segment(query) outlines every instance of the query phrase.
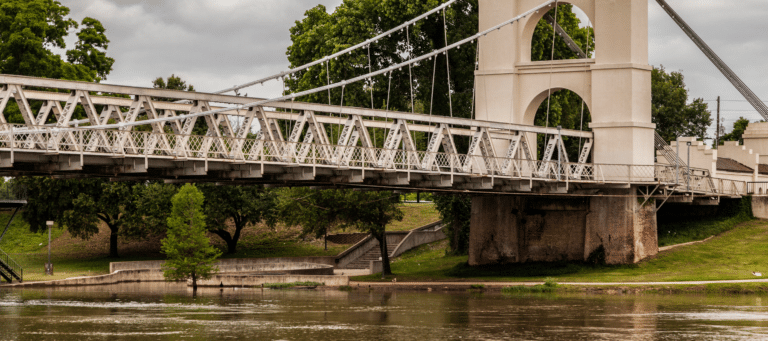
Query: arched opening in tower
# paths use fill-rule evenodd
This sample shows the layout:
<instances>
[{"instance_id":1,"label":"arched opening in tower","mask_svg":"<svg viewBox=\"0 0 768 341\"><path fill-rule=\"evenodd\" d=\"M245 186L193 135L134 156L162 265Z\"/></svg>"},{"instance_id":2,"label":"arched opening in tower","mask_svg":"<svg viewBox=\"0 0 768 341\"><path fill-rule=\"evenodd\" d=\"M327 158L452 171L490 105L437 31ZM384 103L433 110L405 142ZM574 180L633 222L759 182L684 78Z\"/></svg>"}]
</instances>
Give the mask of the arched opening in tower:
<instances>
[{"instance_id":1,"label":"arched opening in tower","mask_svg":"<svg viewBox=\"0 0 768 341\"><path fill-rule=\"evenodd\" d=\"M544 15L538 22L534 31L531 43L531 61L540 61L595 58L596 47L594 37L594 30L585 12L571 4L560 4L557 9L553 8ZM556 18L558 28L552 28ZM554 57L553 53L553 34L555 35L554 48Z\"/></svg>"},{"instance_id":2,"label":"arched opening in tower","mask_svg":"<svg viewBox=\"0 0 768 341\"><path fill-rule=\"evenodd\" d=\"M555 128L560 127L563 129L585 131L591 131L589 124L591 121L591 114L587 103L583 101L582 97L570 90L564 89L553 89L550 96L548 91L543 94L543 101L539 104L535 114L534 125ZM572 162L578 162L580 152L586 142L585 138L562 136L562 138L568 158ZM539 134L536 141L537 149L537 159L541 160L547 145L554 136ZM531 103L532 107L537 103Z\"/></svg>"}]
</instances>

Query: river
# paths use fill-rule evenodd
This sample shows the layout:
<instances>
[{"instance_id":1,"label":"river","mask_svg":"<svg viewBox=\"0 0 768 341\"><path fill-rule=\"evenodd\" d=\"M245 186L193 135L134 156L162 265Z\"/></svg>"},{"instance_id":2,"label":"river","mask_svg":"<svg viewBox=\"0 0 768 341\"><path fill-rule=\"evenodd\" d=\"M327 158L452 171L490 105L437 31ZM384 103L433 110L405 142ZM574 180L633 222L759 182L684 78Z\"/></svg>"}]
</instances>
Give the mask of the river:
<instances>
[{"instance_id":1,"label":"river","mask_svg":"<svg viewBox=\"0 0 768 341\"><path fill-rule=\"evenodd\" d=\"M194 299L186 286L167 283L145 283L53 289L0 289L0 340L222 340L243 339L266 340L679 340L745 340L768 339L768 301L768 297L750 296L676 295L607 295L571 294L506 295L494 293L450 292L370 292L366 289L350 291L319 290L201 289Z\"/></svg>"}]
</instances>

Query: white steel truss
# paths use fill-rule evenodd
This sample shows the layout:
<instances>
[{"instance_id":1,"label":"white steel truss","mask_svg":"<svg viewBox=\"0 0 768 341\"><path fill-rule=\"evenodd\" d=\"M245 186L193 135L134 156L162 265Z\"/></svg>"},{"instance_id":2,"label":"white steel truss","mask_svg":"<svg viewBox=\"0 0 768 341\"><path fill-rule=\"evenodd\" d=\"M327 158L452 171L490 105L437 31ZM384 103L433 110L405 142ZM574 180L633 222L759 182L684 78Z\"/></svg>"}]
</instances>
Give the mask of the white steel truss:
<instances>
[{"instance_id":1,"label":"white steel truss","mask_svg":"<svg viewBox=\"0 0 768 341\"><path fill-rule=\"evenodd\" d=\"M17 76L0 75L0 110L13 99L21 109L25 125L8 124L0 114L0 169L13 169L18 153L37 153L67 158L65 162L44 166L65 171L82 171L83 160L92 157L101 159L130 160L130 164L109 174L139 174L148 172L154 162L174 162L192 169L167 171L165 177L207 175L211 162L227 169L223 177L231 178L263 176L267 166L279 169L283 175L274 181L311 181L320 169L332 170L344 179L357 182L372 176L383 184L407 186L415 176L437 186L452 185L472 190L514 187L514 180L603 184L620 183L667 183L681 177L673 167L657 166L596 165L587 163L594 144L592 132L576 131L398 112L297 102L293 103L275 102L268 104L274 111L258 106L216 113L204 117L208 130L204 136L192 134L198 117L188 115L217 109L210 103L233 105L254 102L252 98L52 80ZM737 193L747 185L691 175L691 187L702 193L715 193L722 190ZM76 108L81 108L92 126L116 122L118 129L70 127ZM563 136L585 141L575 162L568 162ZM550 136L541 161L535 158L535 145L531 139L538 135ZM152 121L141 129L119 125L162 117L179 117L183 120L163 122ZM371 131L387 134L381 149L372 143ZM414 136L416 132L432 134L421 151ZM456 137L470 137L468 149L463 153L457 150ZM326 131L328 125L341 130L337 140L332 141ZM160 101L155 98L183 99L186 103ZM58 91L27 90L26 87L53 89ZM474 185L471 179L492 179ZM503 155L496 152L504 144ZM71 161L72 156L79 158L79 162ZM40 109L33 115L32 107ZM56 124L45 124L55 119Z\"/></svg>"}]
</instances>

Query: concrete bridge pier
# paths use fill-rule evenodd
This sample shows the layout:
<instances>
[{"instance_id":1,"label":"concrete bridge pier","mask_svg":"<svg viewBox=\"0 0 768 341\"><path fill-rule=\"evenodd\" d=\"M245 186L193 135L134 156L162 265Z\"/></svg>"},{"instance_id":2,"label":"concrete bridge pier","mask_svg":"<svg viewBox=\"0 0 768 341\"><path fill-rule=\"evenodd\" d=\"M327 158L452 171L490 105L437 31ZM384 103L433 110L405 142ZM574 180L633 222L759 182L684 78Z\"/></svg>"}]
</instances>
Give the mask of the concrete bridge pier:
<instances>
[{"instance_id":1,"label":"concrete bridge pier","mask_svg":"<svg viewBox=\"0 0 768 341\"><path fill-rule=\"evenodd\" d=\"M533 262L586 261L590 255L603 246L606 264L633 264L658 253L657 224L653 203L642 206L636 197L634 188L606 192L600 197L568 197L480 196L473 198L470 233L469 262L471 266Z\"/></svg>"}]
</instances>

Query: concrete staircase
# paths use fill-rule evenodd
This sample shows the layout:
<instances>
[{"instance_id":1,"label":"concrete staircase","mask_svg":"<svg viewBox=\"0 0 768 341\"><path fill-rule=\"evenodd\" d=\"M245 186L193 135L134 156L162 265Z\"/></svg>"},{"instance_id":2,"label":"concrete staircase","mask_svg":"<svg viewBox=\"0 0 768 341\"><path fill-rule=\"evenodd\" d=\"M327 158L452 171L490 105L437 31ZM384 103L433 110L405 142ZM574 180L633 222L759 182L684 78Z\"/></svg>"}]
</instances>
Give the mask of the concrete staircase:
<instances>
[{"instance_id":1,"label":"concrete staircase","mask_svg":"<svg viewBox=\"0 0 768 341\"><path fill-rule=\"evenodd\" d=\"M382 256L379 244L372 248L360 257L346 266L347 269L368 269L370 265L370 261L380 260ZM393 253L399 244L399 243L388 243L387 246L388 253L391 257ZM406 236L402 236L401 241L404 237Z\"/></svg>"},{"instance_id":2,"label":"concrete staircase","mask_svg":"<svg viewBox=\"0 0 768 341\"><path fill-rule=\"evenodd\" d=\"M390 260L395 258L405 252L418 246L447 238L442 231L443 226L442 222L435 222L409 231L387 232L386 234L388 251ZM380 247L378 241L370 235L337 256L336 257L336 265L338 269L371 269L371 266L376 266L373 261L379 261L381 257Z\"/></svg>"}]
</instances>

